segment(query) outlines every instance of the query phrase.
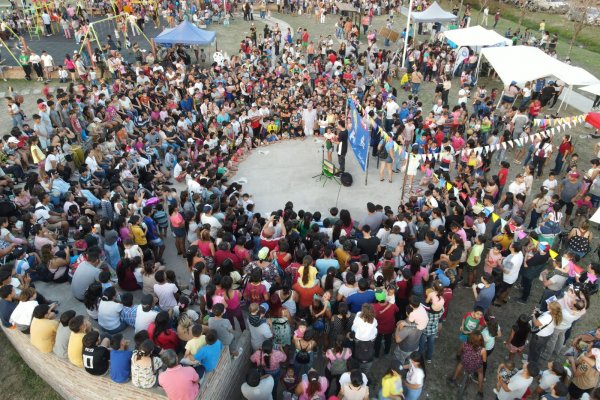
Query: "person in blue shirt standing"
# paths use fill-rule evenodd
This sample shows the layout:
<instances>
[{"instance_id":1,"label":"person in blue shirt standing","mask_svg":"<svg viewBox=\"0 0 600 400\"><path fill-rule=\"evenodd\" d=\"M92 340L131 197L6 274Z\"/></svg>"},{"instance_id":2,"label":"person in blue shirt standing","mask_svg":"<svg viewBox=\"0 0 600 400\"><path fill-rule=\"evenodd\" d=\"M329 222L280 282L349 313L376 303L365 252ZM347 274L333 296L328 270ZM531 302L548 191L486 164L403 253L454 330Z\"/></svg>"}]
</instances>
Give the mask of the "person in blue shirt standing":
<instances>
[{"instance_id":1,"label":"person in blue shirt standing","mask_svg":"<svg viewBox=\"0 0 600 400\"><path fill-rule=\"evenodd\" d=\"M408 108L408 104L405 100L401 103L401 107L399 111L399 116L401 121L407 120L409 116L410 112L410 109Z\"/></svg>"},{"instance_id":2,"label":"person in blue shirt standing","mask_svg":"<svg viewBox=\"0 0 600 400\"><path fill-rule=\"evenodd\" d=\"M209 329L205 335L206 345L200 348L194 355L194 359L200 363L200 366L194 367L201 379L205 373L210 373L217 367L223 347L222 343L219 339L215 330Z\"/></svg>"},{"instance_id":3,"label":"person in blue shirt standing","mask_svg":"<svg viewBox=\"0 0 600 400\"><path fill-rule=\"evenodd\" d=\"M351 313L355 314L361 310L363 304L370 303L375 303L375 299L376 300L374 291L370 289L369 285L369 281L367 279L361 278L358 283L359 291L352 294L347 298L347 302L349 309Z\"/></svg>"},{"instance_id":4,"label":"person in blue shirt standing","mask_svg":"<svg viewBox=\"0 0 600 400\"><path fill-rule=\"evenodd\" d=\"M144 216L143 221L147 229L146 236L149 243L152 247L156 260L161 260L165 249L165 246L160 234L158 227L152 216L155 211L152 206L145 206L143 209Z\"/></svg>"},{"instance_id":5,"label":"person in blue shirt standing","mask_svg":"<svg viewBox=\"0 0 600 400\"><path fill-rule=\"evenodd\" d=\"M113 381L117 383L126 383L130 379L132 351L128 350L128 341L123 339L122 334L116 334L112 336L110 343L111 348L110 357L110 376Z\"/></svg>"}]
</instances>

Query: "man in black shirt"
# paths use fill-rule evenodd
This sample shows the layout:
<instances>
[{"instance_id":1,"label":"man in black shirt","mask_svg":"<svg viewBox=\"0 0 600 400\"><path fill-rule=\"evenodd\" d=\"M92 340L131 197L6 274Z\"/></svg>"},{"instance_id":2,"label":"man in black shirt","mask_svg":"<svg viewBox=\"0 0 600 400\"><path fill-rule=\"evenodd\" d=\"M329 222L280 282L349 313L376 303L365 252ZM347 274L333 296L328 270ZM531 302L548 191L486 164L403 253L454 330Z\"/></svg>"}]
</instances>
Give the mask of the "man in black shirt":
<instances>
[{"instance_id":1,"label":"man in black shirt","mask_svg":"<svg viewBox=\"0 0 600 400\"><path fill-rule=\"evenodd\" d=\"M371 229L369 225L363 225L362 230L363 237L357 241L357 247L361 250L361 254L366 254L371 262L375 261L378 249L380 243L380 239L376 237L371 237Z\"/></svg>"},{"instance_id":2,"label":"man in black shirt","mask_svg":"<svg viewBox=\"0 0 600 400\"><path fill-rule=\"evenodd\" d=\"M110 344L109 338L100 339L99 331L92 331L83 336L83 364L86 371L91 374L98 376L103 375L107 372L109 368L110 352L108 348Z\"/></svg>"},{"instance_id":3,"label":"man in black shirt","mask_svg":"<svg viewBox=\"0 0 600 400\"><path fill-rule=\"evenodd\" d=\"M339 119L337 129L338 127L338 148L337 152L338 156L339 170L343 173L345 170L345 157L347 152L348 144L348 132L345 127L345 121Z\"/></svg>"},{"instance_id":4,"label":"man in black shirt","mask_svg":"<svg viewBox=\"0 0 600 400\"><path fill-rule=\"evenodd\" d=\"M521 272L522 296L517 302L524 304L526 304L528 300L533 283L540 275L545 268L550 258L550 254L546 251L549 250L549 245L545 242L540 242L534 252L529 255L525 260Z\"/></svg>"}]
</instances>

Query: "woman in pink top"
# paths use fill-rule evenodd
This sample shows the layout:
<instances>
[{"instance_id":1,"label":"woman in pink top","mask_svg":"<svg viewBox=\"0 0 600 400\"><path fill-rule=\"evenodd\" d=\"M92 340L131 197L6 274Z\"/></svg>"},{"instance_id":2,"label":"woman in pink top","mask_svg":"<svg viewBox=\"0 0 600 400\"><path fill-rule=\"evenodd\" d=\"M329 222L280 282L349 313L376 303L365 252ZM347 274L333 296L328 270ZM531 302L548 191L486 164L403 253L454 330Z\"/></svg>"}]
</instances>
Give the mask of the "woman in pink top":
<instances>
[{"instance_id":1,"label":"woman in pink top","mask_svg":"<svg viewBox=\"0 0 600 400\"><path fill-rule=\"evenodd\" d=\"M172 204L173 205L169 205L169 218L171 226L172 231L175 236L175 246L177 250L177 255L182 255L186 253L185 246L186 233L185 226L185 221L178 208L176 205Z\"/></svg>"},{"instance_id":2,"label":"woman in pink top","mask_svg":"<svg viewBox=\"0 0 600 400\"><path fill-rule=\"evenodd\" d=\"M315 398L325 398L325 394L328 387L328 381L326 377L320 377L315 369L310 369L308 374L303 376L301 382L297 385L296 390L296 394L299 400L309 400Z\"/></svg>"},{"instance_id":3,"label":"woman in pink top","mask_svg":"<svg viewBox=\"0 0 600 400\"><path fill-rule=\"evenodd\" d=\"M208 257L214 257L215 249L214 245L211 240L210 235L210 230L203 230L200 234L200 238L196 244L198 247L199 251L203 256Z\"/></svg>"},{"instance_id":4,"label":"woman in pink top","mask_svg":"<svg viewBox=\"0 0 600 400\"><path fill-rule=\"evenodd\" d=\"M275 383L273 389L273 398L276 398L277 388L277 383L281 375L281 365L287 361L287 357L285 353L274 347L272 339L266 339L263 343L260 349L257 350L251 355L250 360L260 369L264 369L264 372L272 376Z\"/></svg>"},{"instance_id":5,"label":"woman in pink top","mask_svg":"<svg viewBox=\"0 0 600 400\"><path fill-rule=\"evenodd\" d=\"M431 312L437 313L443 311L445 302L444 295L444 288L442 284L438 279L433 283L432 290L427 294L426 303L430 304Z\"/></svg>"},{"instance_id":6,"label":"woman in pink top","mask_svg":"<svg viewBox=\"0 0 600 400\"><path fill-rule=\"evenodd\" d=\"M232 288L233 284L233 280L230 275L226 275L222 277L221 283L221 287L227 311L226 315L232 326L235 327L234 318L238 320L242 333L245 329L245 324L241 307L240 306L241 300L241 296L240 291L236 290Z\"/></svg>"},{"instance_id":7,"label":"woman in pink top","mask_svg":"<svg viewBox=\"0 0 600 400\"><path fill-rule=\"evenodd\" d=\"M502 249L502 245L500 243L496 243L490 250L485 260L484 267L484 273L492 274L493 269L499 266L503 258L501 253Z\"/></svg>"},{"instance_id":8,"label":"woman in pink top","mask_svg":"<svg viewBox=\"0 0 600 400\"><path fill-rule=\"evenodd\" d=\"M429 280L429 276L427 268L421 265L423 261L420 253L413 256L410 262L410 268L412 275L412 293L420 298L424 298L424 283Z\"/></svg>"}]
</instances>

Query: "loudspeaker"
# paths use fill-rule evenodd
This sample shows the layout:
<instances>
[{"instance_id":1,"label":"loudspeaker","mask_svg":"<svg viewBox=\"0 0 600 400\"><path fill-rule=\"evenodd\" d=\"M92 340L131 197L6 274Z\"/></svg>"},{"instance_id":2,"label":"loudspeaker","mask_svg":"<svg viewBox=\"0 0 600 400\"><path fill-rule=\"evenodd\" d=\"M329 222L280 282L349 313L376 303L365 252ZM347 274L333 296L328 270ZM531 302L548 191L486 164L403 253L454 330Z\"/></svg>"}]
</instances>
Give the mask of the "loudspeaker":
<instances>
[{"instance_id":1,"label":"loudspeaker","mask_svg":"<svg viewBox=\"0 0 600 400\"><path fill-rule=\"evenodd\" d=\"M343 186L348 187L349 187L352 185L353 181L352 175L351 174L347 172L343 172L340 176L340 180Z\"/></svg>"}]
</instances>

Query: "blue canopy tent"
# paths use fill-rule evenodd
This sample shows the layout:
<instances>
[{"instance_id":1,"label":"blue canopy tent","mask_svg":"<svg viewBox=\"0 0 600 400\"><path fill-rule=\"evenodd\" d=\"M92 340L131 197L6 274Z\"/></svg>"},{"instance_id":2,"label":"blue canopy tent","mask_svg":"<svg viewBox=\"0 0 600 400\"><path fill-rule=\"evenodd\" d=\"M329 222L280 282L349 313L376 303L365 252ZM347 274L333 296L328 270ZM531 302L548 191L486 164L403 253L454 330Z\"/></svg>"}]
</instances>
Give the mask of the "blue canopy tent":
<instances>
[{"instance_id":1,"label":"blue canopy tent","mask_svg":"<svg viewBox=\"0 0 600 400\"><path fill-rule=\"evenodd\" d=\"M212 31L203 30L197 27L193 24L187 21L184 21L175 28L167 28L153 40L156 44L171 45L178 44L191 45L210 45L216 40L216 33Z\"/></svg>"}]
</instances>

